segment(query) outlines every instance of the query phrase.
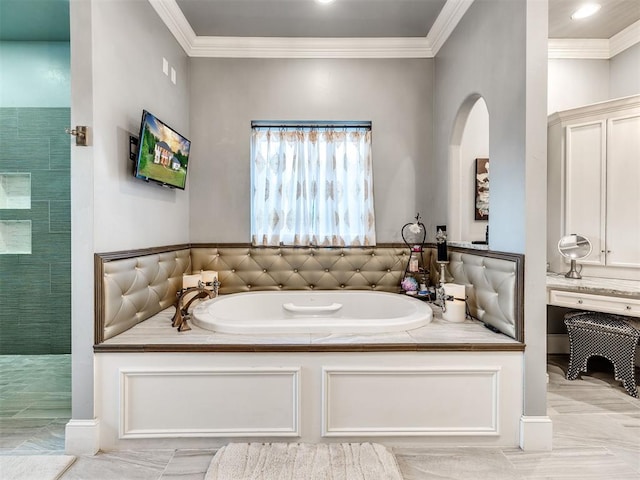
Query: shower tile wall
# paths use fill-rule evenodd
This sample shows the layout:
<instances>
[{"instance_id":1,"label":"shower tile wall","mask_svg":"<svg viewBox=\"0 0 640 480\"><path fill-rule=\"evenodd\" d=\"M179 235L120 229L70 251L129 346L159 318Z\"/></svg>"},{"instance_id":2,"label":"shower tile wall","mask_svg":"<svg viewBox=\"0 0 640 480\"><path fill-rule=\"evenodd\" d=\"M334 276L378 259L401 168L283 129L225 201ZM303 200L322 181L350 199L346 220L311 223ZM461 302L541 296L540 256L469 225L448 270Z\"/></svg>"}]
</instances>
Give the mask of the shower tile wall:
<instances>
[{"instance_id":1,"label":"shower tile wall","mask_svg":"<svg viewBox=\"0 0 640 480\"><path fill-rule=\"evenodd\" d=\"M0 354L46 354L71 353L71 263L70 178L70 138L63 130L70 125L70 108L0 108L0 172L31 173L31 209L0 209L0 220L32 220L31 254L0 254Z\"/></svg>"}]
</instances>

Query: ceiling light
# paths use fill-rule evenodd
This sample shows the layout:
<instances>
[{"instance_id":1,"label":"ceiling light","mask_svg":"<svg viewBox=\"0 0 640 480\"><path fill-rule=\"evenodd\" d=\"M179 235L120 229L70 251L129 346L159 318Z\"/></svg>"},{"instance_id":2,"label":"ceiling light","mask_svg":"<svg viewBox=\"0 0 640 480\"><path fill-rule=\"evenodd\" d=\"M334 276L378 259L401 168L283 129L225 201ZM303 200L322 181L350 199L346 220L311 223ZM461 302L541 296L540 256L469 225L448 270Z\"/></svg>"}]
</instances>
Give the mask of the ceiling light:
<instances>
[{"instance_id":1,"label":"ceiling light","mask_svg":"<svg viewBox=\"0 0 640 480\"><path fill-rule=\"evenodd\" d=\"M580 19L586 18L594 14L602 7L598 4L592 3L590 4L586 4L581 7L577 10L571 15L571 19L575 20Z\"/></svg>"},{"instance_id":2,"label":"ceiling light","mask_svg":"<svg viewBox=\"0 0 640 480\"><path fill-rule=\"evenodd\" d=\"M318 3L325 4L331 3L335 0L316 0Z\"/></svg>"}]
</instances>

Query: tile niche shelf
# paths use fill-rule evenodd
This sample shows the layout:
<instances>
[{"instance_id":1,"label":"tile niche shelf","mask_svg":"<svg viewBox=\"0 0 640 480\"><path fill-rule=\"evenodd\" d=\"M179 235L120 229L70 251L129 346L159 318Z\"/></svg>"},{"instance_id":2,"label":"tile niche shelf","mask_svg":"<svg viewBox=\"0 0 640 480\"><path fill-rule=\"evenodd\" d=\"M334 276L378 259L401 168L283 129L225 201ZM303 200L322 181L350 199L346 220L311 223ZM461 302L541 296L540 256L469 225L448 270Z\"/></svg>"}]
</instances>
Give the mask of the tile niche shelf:
<instances>
[{"instance_id":1,"label":"tile niche shelf","mask_svg":"<svg viewBox=\"0 0 640 480\"><path fill-rule=\"evenodd\" d=\"M31 220L4 220L0 222L0 255L5 254L31 254L31 229L32 227Z\"/></svg>"},{"instance_id":2,"label":"tile niche shelf","mask_svg":"<svg viewBox=\"0 0 640 480\"><path fill-rule=\"evenodd\" d=\"M31 173L10 173L4 172L0 174L0 209L31 209Z\"/></svg>"},{"instance_id":3,"label":"tile niche shelf","mask_svg":"<svg viewBox=\"0 0 640 480\"><path fill-rule=\"evenodd\" d=\"M0 210L26 210L31 209L31 173L9 172L0 172ZM31 240L32 224L31 220L0 220L0 255L5 254L31 254Z\"/></svg>"}]
</instances>

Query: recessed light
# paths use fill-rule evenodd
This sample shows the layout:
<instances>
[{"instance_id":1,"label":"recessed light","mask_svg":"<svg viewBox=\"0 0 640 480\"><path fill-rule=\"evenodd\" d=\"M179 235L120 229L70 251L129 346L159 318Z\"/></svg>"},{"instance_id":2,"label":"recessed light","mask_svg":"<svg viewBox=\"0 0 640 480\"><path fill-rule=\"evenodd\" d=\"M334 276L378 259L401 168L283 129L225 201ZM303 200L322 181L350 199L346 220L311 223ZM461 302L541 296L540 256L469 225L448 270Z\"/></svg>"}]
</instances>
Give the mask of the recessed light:
<instances>
[{"instance_id":1,"label":"recessed light","mask_svg":"<svg viewBox=\"0 0 640 480\"><path fill-rule=\"evenodd\" d=\"M333 2L335 0L315 0L319 3L324 4L328 4Z\"/></svg>"},{"instance_id":2,"label":"recessed light","mask_svg":"<svg viewBox=\"0 0 640 480\"><path fill-rule=\"evenodd\" d=\"M571 19L575 20L580 19L586 18L594 14L602 7L598 4L592 3L590 4L586 4L582 6L578 9L571 15Z\"/></svg>"}]
</instances>

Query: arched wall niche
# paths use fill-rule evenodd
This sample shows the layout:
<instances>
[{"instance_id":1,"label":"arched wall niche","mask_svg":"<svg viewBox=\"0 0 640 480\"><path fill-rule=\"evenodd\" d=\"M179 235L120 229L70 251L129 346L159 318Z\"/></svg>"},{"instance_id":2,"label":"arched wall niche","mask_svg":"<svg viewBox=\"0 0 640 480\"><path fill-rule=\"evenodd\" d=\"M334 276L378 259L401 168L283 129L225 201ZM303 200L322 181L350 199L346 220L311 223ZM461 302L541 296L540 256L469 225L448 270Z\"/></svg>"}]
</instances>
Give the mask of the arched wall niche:
<instances>
[{"instance_id":1,"label":"arched wall niche","mask_svg":"<svg viewBox=\"0 0 640 480\"><path fill-rule=\"evenodd\" d=\"M475 220L476 158L489 158L489 112L484 98L479 94L472 94L466 98L459 109L454 122L449 144L449 163L448 233L448 240L467 242L484 240L486 230L489 220Z\"/></svg>"}]
</instances>

